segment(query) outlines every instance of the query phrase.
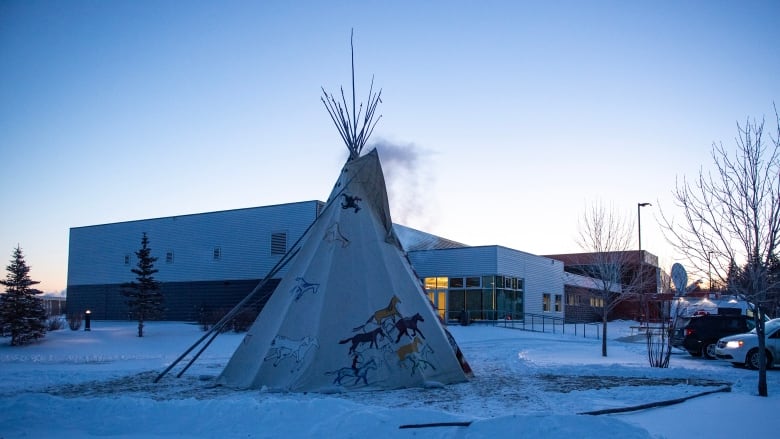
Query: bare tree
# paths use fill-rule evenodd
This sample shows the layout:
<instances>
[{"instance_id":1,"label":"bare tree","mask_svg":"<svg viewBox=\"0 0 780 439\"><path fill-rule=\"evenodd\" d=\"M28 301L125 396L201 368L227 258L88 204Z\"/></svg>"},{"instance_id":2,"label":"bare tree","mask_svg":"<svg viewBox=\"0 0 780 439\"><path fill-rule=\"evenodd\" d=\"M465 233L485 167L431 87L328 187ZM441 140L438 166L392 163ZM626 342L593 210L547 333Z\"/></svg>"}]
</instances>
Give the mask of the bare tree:
<instances>
[{"instance_id":1,"label":"bare tree","mask_svg":"<svg viewBox=\"0 0 780 439\"><path fill-rule=\"evenodd\" d=\"M714 142L711 153L715 170L708 172L700 170L697 178L692 182L685 179L677 182L674 194L675 204L682 213L682 220L678 223L661 211L661 221L668 241L673 245L702 273L712 270L721 284L726 284L729 269L736 264L746 267L742 273L744 282L732 282L728 287L754 304L755 310L756 331L758 336L760 361L758 387L759 396L767 396L764 315L763 309L768 293L776 288L774 277L769 275L769 270L777 252L780 231L780 118L775 107L777 133L768 142L764 135L765 121L748 118L744 125L737 123L738 133L733 153L720 144Z\"/></svg>"},{"instance_id":2,"label":"bare tree","mask_svg":"<svg viewBox=\"0 0 780 439\"><path fill-rule=\"evenodd\" d=\"M602 318L602 356L607 356L607 324L611 313L620 303L639 298L646 277L641 270L641 255L629 250L633 240L633 223L625 220L612 209L607 209L602 203L595 203L583 216L580 222L578 244L586 252L576 264L579 272L593 279L596 287L591 297L591 308Z\"/></svg>"},{"instance_id":3,"label":"bare tree","mask_svg":"<svg viewBox=\"0 0 780 439\"><path fill-rule=\"evenodd\" d=\"M672 296L672 277L663 275L659 277L659 284L658 289L660 293L660 300L655 301L660 309L660 323L652 328L648 325L646 332L646 341L649 364L653 367L666 368L669 366L672 349L672 340L675 330L678 326L682 316L681 307L672 305L678 303Z\"/></svg>"}]
</instances>

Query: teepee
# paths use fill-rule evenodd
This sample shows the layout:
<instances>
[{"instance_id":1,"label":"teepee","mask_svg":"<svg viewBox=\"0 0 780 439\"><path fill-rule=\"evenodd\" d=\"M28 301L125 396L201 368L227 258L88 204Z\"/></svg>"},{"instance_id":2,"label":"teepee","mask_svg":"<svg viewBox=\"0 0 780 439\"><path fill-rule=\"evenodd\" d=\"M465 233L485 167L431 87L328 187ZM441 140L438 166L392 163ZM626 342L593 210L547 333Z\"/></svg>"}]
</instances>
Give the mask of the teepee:
<instances>
[{"instance_id":1,"label":"teepee","mask_svg":"<svg viewBox=\"0 0 780 439\"><path fill-rule=\"evenodd\" d=\"M273 391L314 391L325 392L412 387L455 383L467 380L470 371L457 346L433 309L393 229L380 159L376 149L362 156L361 151L375 125L374 114L381 92L374 94L372 86L363 120L358 124L362 111L355 112L353 63L353 105L350 113L343 96L340 102L324 91L323 102L349 149L350 156L343 168L323 210L304 236L289 263L286 274L218 378L219 384L241 388L263 388Z\"/></svg>"}]
</instances>

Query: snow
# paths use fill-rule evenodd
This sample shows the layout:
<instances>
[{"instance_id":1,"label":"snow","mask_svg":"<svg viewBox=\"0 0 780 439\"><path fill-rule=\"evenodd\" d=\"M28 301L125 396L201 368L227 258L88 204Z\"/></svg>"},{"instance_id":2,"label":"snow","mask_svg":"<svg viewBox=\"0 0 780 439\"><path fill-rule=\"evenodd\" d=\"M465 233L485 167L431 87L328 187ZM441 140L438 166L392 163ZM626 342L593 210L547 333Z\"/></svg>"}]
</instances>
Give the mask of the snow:
<instances>
[{"instance_id":1,"label":"snow","mask_svg":"<svg viewBox=\"0 0 780 439\"><path fill-rule=\"evenodd\" d=\"M7 339L0 339L0 435L1 439L50 437L67 438L213 438L327 437L332 438L384 437L467 438L510 436L558 438L624 438L740 437L749 429L756 438L776 435L770 416L779 407L780 371L768 370L769 398L757 397L757 372L733 367L729 363L694 358L682 352L674 352L669 369L650 368L643 337L630 335L633 322L609 323L608 357L601 357L601 343L592 327L585 336L568 326L565 333L545 333L478 325L449 327L475 372L475 378L464 384L379 392L360 392L329 394L292 394L232 390L212 384L242 338L242 334L221 334L183 376L177 379L178 367L156 384L152 380L203 334L196 324L152 321L146 325L144 338L138 338L133 322L92 321L92 331L62 330L48 333L42 342L28 347L10 347ZM724 389L724 383L731 385L731 392L716 392L673 405L623 413L593 416L580 413L596 410L625 407L692 396L702 392ZM472 422L467 426L433 426L406 429L400 426L451 422Z\"/></svg>"}]
</instances>

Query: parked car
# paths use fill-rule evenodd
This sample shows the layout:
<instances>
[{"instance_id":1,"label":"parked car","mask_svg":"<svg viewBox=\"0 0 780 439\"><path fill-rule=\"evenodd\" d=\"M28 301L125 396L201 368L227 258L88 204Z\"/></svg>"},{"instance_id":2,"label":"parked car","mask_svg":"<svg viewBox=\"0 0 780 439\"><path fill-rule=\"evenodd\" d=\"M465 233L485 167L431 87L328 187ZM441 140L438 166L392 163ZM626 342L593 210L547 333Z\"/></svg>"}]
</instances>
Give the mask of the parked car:
<instances>
[{"instance_id":1,"label":"parked car","mask_svg":"<svg viewBox=\"0 0 780 439\"><path fill-rule=\"evenodd\" d=\"M731 362L735 365L739 366L743 365L752 369L757 369L759 366L759 361L758 338L755 329L747 333L729 336L720 339L715 350L717 358ZM767 368L775 366L780 366L780 319L774 319L765 323L765 341Z\"/></svg>"},{"instance_id":2,"label":"parked car","mask_svg":"<svg viewBox=\"0 0 780 439\"><path fill-rule=\"evenodd\" d=\"M673 346L687 351L693 356L703 356L708 359L716 358L715 348L719 339L731 335L745 333L752 329L754 325L752 318L738 314L728 315L704 315L691 317L687 324L676 331L672 341Z\"/></svg>"}]
</instances>

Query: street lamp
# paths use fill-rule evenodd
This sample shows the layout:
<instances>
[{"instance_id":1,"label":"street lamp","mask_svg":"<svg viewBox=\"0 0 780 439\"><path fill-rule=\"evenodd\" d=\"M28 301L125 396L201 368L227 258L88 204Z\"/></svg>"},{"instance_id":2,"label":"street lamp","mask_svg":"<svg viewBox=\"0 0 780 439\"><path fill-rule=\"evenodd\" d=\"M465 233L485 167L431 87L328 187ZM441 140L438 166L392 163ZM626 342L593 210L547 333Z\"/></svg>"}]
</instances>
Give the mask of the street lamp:
<instances>
[{"instance_id":1,"label":"street lamp","mask_svg":"<svg viewBox=\"0 0 780 439\"><path fill-rule=\"evenodd\" d=\"M637 206L638 228L638 264L637 269L639 272L640 279L644 282L643 269L643 265L644 259L642 255L641 244L641 208L647 206L651 206L651 203L643 202L645 203L638 203ZM644 314L649 314L649 309L647 309L647 305L645 295L643 290L640 299L640 316ZM644 316L648 318L650 316Z\"/></svg>"},{"instance_id":2,"label":"street lamp","mask_svg":"<svg viewBox=\"0 0 780 439\"><path fill-rule=\"evenodd\" d=\"M707 252L708 258L708 272L709 282L708 287L709 285L709 290L710 296L712 293L712 289L713 291L712 284L712 263L711 259L712 255L713 252L709 251L711 252Z\"/></svg>"},{"instance_id":3,"label":"street lamp","mask_svg":"<svg viewBox=\"0 0 780 439\"><path fill-rule=\"evenodd\" d=\"M638 227L638 245L639 255L641 259L641 248L642 250L641 241L641 208L647 206L652 206L652 204L650 203L645 202L643 203L638 203L637 205Z\"/></svg>"}]
</instances>

